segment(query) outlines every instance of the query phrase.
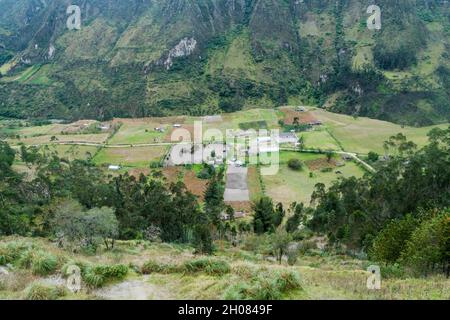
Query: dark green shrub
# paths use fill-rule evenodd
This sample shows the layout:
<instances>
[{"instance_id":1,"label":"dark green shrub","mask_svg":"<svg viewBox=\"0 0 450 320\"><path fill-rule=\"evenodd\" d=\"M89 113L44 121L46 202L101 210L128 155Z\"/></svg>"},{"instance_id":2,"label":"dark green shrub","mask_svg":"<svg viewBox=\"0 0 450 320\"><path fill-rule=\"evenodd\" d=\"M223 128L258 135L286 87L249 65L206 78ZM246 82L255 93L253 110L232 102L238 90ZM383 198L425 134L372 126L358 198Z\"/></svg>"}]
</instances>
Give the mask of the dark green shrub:
<instances>
[{"instance_id":1,"label":"dark green shrub","mask_svg":"<svg viewBox=\"0 0 450 320\"><path fill-rule=\"evenodd\" d=\"M33 274L45 276L51 274L55 272L58 266L58 260L56 256L50 253L45 252L40 250L36 251L33 249L29 249L22 253L17 261L17 265L21 268L26 269L32 269Z\"/></svg>"},{"instance_id":2,"label":"dark green shrub","mask_svg":"<svg viewBox=\"0 0 450 320\"><path fill-rule=\"evenodd\" d=\"M5 265L9 263L13 263L17 261L20 257L24 251L28 250L31 246L31 244L22 242L18 242L14 241L15 242L4 243L0 243L0 265Z\"/></svg>"},{"instance_id":3,"label":"dark green shrub","mask_svg":"<svg viewBox=\"0 0 450 320\"><path fill-rule=\"evenodd\" d=\"M299 250L295 248L296 249L292 248L287 250L287 261L290 266L294 266L296 263L298 259L299 255Z\"/></svg>"},{"instance_id":4,"label":"dark green shrub","mask_svg":"<svg viewBox=\"0 0 450 320\"><path fill-rule=\"evenodd\" d=\"M450 223L450 210L446 209L441 213L430 219L424 220L419 227L415 229L407 243L405 249L402 254L400 260L402 264L408 267L416 274L424 274L440 272L447 273L449 272L448 268L450 239L449 237Z\"/></svg>"},{"instance_id":5,"label":"dark green shrub","mask_svg":"<svg viewBox=\"0 0 450 320\"><path fill-rule=\"evenodd\" d=\"M212 259L197 259L186 262L184 265L185 272L190 273L204 272L210 275L219 276L229 273L231 269L230 265L224 261Z\"/></svg>"},{"instance_id":6,"label":"dark green shrub","mask_svg":"<svg viewBox=\"0 0 450 320\"><path fill-rule=\"evenodd\" d=\"M369 251L370 258L378 262L394 263L399 259L401 254L404 250L408 241L419 222L414 218L409 215L402 219L391 221L377 236L373 242L371 249Z\"/></svg>"},{"instance_id":7,"label":"dark green shrub","mask_svg":"<svg viewBox=\"0 0 450 320\"><path fill-rule=\"evenodd\" d=\"M225 293L224 298L227 300L278 300L282 299L284 294L292 290L301 289L301 283L298 273L287 271L276 271L274 272L256 272L250 281L239 283L230 287Z\"/></svg>"},{"instance_id":8,"label":"dark green shrub","mask_svg":"<svg viewBox=\"0 0 450 320\"><path fill-rule=\"evenodd\" d=\"M295 171L299 171L302 170L303 166L303 164L300 160L296 159L290 159L288 162L288 167L293 170Z\"/></svg>"},{"instance_id":9,"label":"dark green shrub","mask_svg":"<svg viewBox=\"0 0 450 320\"><path fill-rule=\"evenodd\" d=\"M93 270L89 269L83 274L83 277L82 277L85 283L90 287L97 288L102 286L105 284L106 280L104 276L100 274L95 273Z\"/></svg>"},{"instance_id":10,"label":"dark green shrub","mask_svg":"<svg viewBox=\"0 0 450 320\"><path fill-rule=\"evenodd\" d=\"M152 260L150 260L145 263L141 268L141 273L146 274L159 273L163 274L167 274L181 272L182 268L178 267L177 265L169 264L164 264L156 262Z\"/></svg>"},{"instance_id":11,"label":"dark green shrub","mask_svg":"<svg viewBox=\"0 0 450 320\"><path fill-rule=\"evenodd\" d=\"M88 286L93 287L100 287L109 281L116 280L121 280L127 275L129 270L128 266L119 264L110 266L106 265L98 265L87 267L82 274L83 279Z\"/></svg>"},{"instance_id":12,"label":"dark green shrub","mask_svg":"<svg viewBox=\"0 0 450 320\"><path fill-rule=\"evenodd\" d=\"M32 270L33 274L43 276L54 273L57 269L58 263L57 257L49 253L42 252L38 252L33 256L32 261Z\"/></svg>"},{"instance_id":13,"label":"dark green shrub","mask_svg":"<svg viewBox=\"0 0 450 320\"><path fill-rule=\"evenodd\" d=\"M66 291L65 291L64 287L58 287L37 283L33 283L26 289L24 299L29 300L55 300L66 295Z\"/></svg>"}]
</instances>

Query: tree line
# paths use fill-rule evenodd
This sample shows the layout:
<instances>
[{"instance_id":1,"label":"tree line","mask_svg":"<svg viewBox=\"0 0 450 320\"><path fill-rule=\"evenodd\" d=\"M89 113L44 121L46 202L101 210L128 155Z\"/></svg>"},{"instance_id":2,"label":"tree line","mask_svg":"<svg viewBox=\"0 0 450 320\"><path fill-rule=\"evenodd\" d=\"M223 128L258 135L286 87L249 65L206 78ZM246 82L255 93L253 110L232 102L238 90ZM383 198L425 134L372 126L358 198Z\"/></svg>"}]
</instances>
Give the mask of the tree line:
<instances>
[{"instance_id":1,"label":"tree line","mask_svg":"<svg viewBox=\"0 0 450 320\"><path fill-rule=\"evenodd\" d=\"M198 253L207 254L214 253L214 240L228 240L234 245L242 233L268 237L272 252L280 262L285 254L294 264L299 250L292 250L292 244L319 235L326 236L329 249L344 249L347 253L367 255L369 259L387 265L395 265L418 274L442 272L448 276L450 256L450 129L433 129L429 134L429 144L420 149L401 134L392 137L385 143L386 157L376 173L368 173L361 178L341 178L328 187L321 183L317 184L310 204L294 203L287 208L266 196L254 201L252 208L253 214L251 222L235 221L233 209L224 203L224 167L212 168L203 201L188 191L182 180L170 184L161 171L155 170L149 175L136 177L125 174L114 176L106 174L88 160L69 161L48 150L22 146L17 152L5 142L0 142L0 235L13 235L50 237L63 246L93 250L103 244L108 250L114 247L115 239L143 239L192 244ZM31 179L13 169L16 156L34 172Z\"/></svg>"}]
</instances>

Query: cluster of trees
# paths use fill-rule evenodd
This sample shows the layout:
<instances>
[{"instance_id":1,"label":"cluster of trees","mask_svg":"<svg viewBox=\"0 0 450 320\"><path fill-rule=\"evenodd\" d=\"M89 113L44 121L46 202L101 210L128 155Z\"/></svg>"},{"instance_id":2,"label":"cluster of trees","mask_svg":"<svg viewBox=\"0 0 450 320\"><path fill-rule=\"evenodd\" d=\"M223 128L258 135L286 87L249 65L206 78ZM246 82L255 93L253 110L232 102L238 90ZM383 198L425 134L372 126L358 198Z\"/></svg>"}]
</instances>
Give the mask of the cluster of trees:
<instances>
[{"instance_id":1,"label":"cluster of trees","mask_svg":"<svg viewBox=\"0 0 450 320\"><path fill-rule=\"evenodd\" d=\"M287 211L284 208L282 203L274 204L271 198L267 197L263 197L253 203L253 209L254 213L253 220L253 229L256 234L261 234L274 233L283 229L287 232L292 234L296 233L301 225L306 225L308 213L303 203L297 203L295 202L291 204ZM290 218L285 219L288 215ZM285 225L282 224L286 221Z\"/></svg>"},{"instance_id":2,"label":"cluster of trees","mask_svg":"<svg viewBox=\"0 0 450 320\"><path fill-rule=\"evenodd\" d=\"M344 245L353 250L363 250L371 253L375 259L386 262L402 262L409 267L422 270L434 270L439 267L448 274L449 263L448 248L449 244L448 227L450 200L450 128L445 130L435 129L429 133L430 144L419 150L401 134L392 138L386 142L385 147L391 156L390 160L376 172L359 179L353 177L337 181L327 190L323 184L318 184L312 198L312 204L316 206L313 216L307 225L314 231L327 234L332 243ZM427 245L434 250L423 250Z\"/></svg>"},{"instance_id":3,"label":"cluster of trees","mask_svg":"<svg viewBox=\"0 0 450 320\"><path fill-rule=\"evenodd\" d=\"M391 70L400 69L398 70L403 70L417 63L417 59L415 49L411 45L403 44L399 46L395 47L389 46L383 43L378 43L374 48L374 59L377 65L380 69Z\"/></svg>"},{"instance_id":4,"label":"cluster of trees","mask_svg":"<svg viewBox=\"0 0 450 320\"><path fill-rule=\"evenodd\" d=\"M154 171L152 175L136 178L127 174L116 177L106 176L101 169L94 166L88 161L77 160L70 162L44 150L22 147L18 155L6 142L0 142L0 235L48 236L57 238L62 243L66 241L93 248L103 243L110 249L113 245L112 239L140 239L155 235L151 230L157 230L157 236L164 242L194 243L200 252L210 253L215 230L220 229L220 214L225 207L223 203L223 172L219 171L212 178L205 196L206 200L205 209L201 208L196 196L189 192L181 181L169 185L160 171ZM12 166L16 155L36 172L31 180L13 170Z\"/></svg>"},{"instance_id":5,"label":"cluster of trees","mask_svg":"<svg viewBox=\"0 0 450 320\"><path fill-rule=\"evenodd\" d=\"M288 210L288 215L281 204L274 205L270 198L264 197L254 203L253 231L257 234L266 235L268 246L279 262L286 255L291 262L296 260L298 252L292 240L304 240L303 235L309 232L327 235L330 247L346 249L350 252L367 254L370 259L379 263L400 266L403 271L421 275L440 272L450 275L450 128L445 130L435 129L429 133L430 143L420 150L402 134L390 138L385 144L386 154L390 154L389 159L382 164L377 172L368 174L361 178L342 178L327 189L324 184L318 184L313 194L310 208L305 208L304 204L293 203ZM369 157L372 161L378 161L379 155L372 152Z\"/></svg>"}]
</instances>

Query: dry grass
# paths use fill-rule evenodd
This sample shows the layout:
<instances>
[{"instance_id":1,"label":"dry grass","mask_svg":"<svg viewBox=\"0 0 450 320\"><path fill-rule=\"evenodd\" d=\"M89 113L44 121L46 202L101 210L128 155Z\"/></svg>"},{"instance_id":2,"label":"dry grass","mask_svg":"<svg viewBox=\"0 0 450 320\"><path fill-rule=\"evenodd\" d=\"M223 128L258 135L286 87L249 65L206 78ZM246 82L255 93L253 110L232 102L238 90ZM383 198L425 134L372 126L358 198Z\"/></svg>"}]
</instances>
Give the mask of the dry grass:
<instances>
[{"instance_id":1,"label":"dry grass","mask_svg":"<svg viewBox=\"0 0 450 320\"><path fill-rule=\"evenodd\" d=\"M302 289L290 291L282 298L287 299L394 299L450 299L450 280L437 276L429 278L382 279L382 290L367 290L366 283L368 274L363 267L363 261L340 255L312 255L300 256L296 266L288 266L285 261L280 265L260 255L237 248L229 247L225 242L221 247L218 242L218 259L228 262L232 268L230 273L212 276L202 272L191 274L176 272L167 274L155 273L147 276L131 273L124 281L136 281L148 284L152 290L152 299L222 299L226 291L233 285L247 282L256 274L274 275L278 272L297 272L300 276ZM152 244L142 241L118 241L114 251L100 251L95 255L71 254L58 248L46 239L9 237L1 239L0 242L19 241L31 242L41 249L72 261L81 261L85 263L112 264L128 264L140 267L149 260L162 265L181 265L196 258L191 247L187 246L166 244ZM0 299L22 298L24 290L32 283L46 279L34 276L29 271L18 269L8 275L0 279ZM85 299L90 297L84 293L67 297L73 299Z\"/></svg>"}]
</instances>

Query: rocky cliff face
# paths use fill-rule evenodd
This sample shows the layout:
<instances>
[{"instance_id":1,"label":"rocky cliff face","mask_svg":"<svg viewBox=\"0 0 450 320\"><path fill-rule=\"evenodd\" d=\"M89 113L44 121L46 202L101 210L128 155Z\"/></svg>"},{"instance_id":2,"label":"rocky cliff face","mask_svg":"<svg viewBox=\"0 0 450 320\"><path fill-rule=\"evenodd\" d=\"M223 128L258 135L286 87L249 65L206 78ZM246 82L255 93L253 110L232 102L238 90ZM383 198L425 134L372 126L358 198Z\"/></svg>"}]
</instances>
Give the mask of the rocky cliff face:
<instances>
[{"instance_id":1,"label":"rocky cliff face","mask_svg":"<svg viewBox=\"0 0 450 320\"><path fill-rule=\"evenodd\" d=\"M213 113L255 106L275 106L287 103L312 103L327 106L337 111L417 124L426 124L448 118L450 110L444 101L448 101L449 47L449 9L445 2L437 0L373 0L382 10L382 29L378 31L368 30L366 23L368 2L360 0L143 0L0 0L0 62L4 76L0 83L0 116L86 117L136 116L181 113ZM81 30L67 30L68 5L78 5L81 13ZM32 77L17 77L33 67Z\"/></svg>"}]
</instances>

